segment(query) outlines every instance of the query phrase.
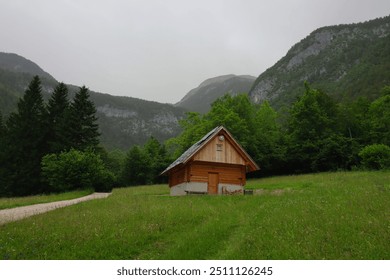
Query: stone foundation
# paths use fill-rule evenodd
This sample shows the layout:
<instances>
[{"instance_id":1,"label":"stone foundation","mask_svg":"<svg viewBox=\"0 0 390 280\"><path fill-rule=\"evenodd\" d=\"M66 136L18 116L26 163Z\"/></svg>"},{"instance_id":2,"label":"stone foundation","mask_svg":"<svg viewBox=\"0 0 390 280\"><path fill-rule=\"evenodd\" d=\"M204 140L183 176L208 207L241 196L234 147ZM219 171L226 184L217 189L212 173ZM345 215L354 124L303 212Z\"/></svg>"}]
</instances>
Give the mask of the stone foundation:
<instances>
[{"instance_id":1,"label":"stone foundation","mask_svg":"<svg viewBox=\"0 0 390 280\"><path fill-rule=\"evenodd\" d=\"M195 182L190 182L186 183L182 183L178 185L174 186L170 188L170 195L173 196L181 196L189 194L207 194L207 190L208 188L207 183ZM243 194L244 187L239 185L225 184L219 184L218 187L218 194L233 195L239 194Z\"/></svg>"}]
</instances>

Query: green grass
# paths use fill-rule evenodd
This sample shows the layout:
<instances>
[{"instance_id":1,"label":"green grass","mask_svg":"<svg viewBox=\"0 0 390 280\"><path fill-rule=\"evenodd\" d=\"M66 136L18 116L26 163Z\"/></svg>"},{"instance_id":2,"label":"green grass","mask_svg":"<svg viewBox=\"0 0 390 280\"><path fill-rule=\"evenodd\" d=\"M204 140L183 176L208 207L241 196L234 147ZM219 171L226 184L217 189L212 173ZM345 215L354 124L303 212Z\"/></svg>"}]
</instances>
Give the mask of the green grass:
<instances>
[{"instance_id":1,"label":"green grass","mask_svg":"<svg viewBox=\"0 0 390 280\"><path fill-rule=\"evenodd\" d=\"M109 198L90 201L57 210L23 220L0 226L0 258L5 259L390 259L390 172L375 172L325 173L309 175L277 177L249 181L248 185L255 189L265 189L254 196L196 196L174 197L167 196L169 190L167 186L144 186L131 188L115 189Z\"/></svg>"},{"instance_id":2,"label":"green grass","mask_svg":"<svg viewBox=\"0 0 390 280\"><path fill-rule=\"evenodd\" d=\"M84 196L92 193L94 190L78 190L80 191L75 191L64 193L57 194L39 195L23 197L7 198L0 198L0 210L5 209L12 208L29 205L52 202L63 200L68 200Z\"/></svg>"}]
</instances>

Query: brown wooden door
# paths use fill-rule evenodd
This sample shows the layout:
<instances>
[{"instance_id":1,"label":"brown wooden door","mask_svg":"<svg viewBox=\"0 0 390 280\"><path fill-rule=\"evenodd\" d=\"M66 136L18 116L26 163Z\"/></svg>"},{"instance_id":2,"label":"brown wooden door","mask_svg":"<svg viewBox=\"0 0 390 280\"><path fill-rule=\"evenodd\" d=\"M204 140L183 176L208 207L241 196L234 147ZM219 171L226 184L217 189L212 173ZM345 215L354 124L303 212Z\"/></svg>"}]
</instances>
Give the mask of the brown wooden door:
<instances>
[{"instance_id":1,"label":"brown wooden door","mask_svg":"<svg viewBox=\"0 0 390 280\"><path fill-rule=\"evenodd\" d=\"M219 175L218 173L209 173L208 176L208 194L216 194L218 193Z\"/></svg>"}]
</instances>

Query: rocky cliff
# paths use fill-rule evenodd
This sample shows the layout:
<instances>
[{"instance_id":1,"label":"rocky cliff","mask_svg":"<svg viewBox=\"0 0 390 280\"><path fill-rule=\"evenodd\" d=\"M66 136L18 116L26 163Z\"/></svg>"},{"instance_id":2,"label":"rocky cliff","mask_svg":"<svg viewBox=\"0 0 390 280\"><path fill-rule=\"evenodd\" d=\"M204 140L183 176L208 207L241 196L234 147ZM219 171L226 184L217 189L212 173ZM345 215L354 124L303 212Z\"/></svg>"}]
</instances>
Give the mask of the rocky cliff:
<instances>
[{"instance_id":1,"label":"rocky cliff","mask_svg":"<svg viewBox=\"0 0 390 280\"><path fill-rule=\"evenodd\" d=\"M318 88L333 96L340 101L347 101L362 96L370 98L375 98L383 86L390 83L390 16L363 23L325 27L318 29L290 49L287 54L274 65L259 76L256 80L249 94L252 100L257 104L267 99L277 108L291 103L304 91L303 82L307 81L314 87Z\"/></svg>"}]
</instances>

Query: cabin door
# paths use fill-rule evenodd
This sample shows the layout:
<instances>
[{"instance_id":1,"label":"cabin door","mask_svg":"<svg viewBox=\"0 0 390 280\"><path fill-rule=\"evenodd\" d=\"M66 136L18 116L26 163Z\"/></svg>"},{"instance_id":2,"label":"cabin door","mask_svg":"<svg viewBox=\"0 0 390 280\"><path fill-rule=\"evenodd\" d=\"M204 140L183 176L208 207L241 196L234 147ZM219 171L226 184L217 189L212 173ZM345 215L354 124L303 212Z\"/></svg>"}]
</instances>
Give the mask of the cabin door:
<instances>
[{"instance_id":1,"label":"cabin door","mask_svg":"<svg viewBox=\"0 0 390 280\"><path fill-rule=\"evenodd\" d=\"M219 175L218 173L209 173L208 176L208 194L216 194L218 193Z\"/></svg>"}]
</instances>

